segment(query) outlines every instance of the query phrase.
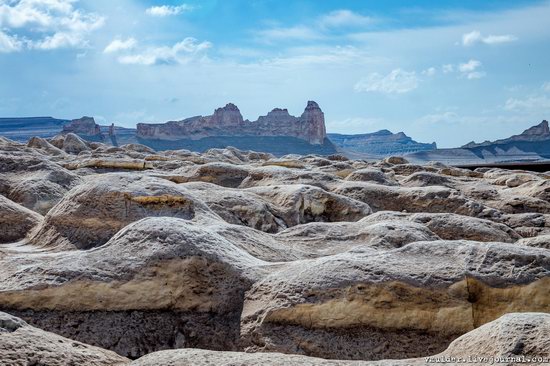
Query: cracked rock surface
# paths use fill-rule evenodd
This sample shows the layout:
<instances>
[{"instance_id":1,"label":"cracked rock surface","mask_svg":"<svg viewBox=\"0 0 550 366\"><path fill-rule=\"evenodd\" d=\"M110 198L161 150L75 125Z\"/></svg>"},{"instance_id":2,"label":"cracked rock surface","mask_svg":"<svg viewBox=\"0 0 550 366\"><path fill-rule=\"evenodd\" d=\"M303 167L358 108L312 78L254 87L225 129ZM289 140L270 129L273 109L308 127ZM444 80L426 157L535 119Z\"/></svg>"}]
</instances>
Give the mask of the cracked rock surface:
<instances>
[{"instance_id":1,"label":"cracked rock surface","mask_svg":"<svg viewBox=\"0 0 550 366\"><path fill-rule=\"evenodd\" d=\"M550 191L547 173L517 172L498 169L465 170L438 164L414 165L399 157L374 162L345 160L337 155L326 157L293 155L276 159L272 155L232 149L213 149L201 154L182 150L157 152L136 144L113 147L85 141L71 134L49 140L34 139L25 145L0 138L0 310L8 314L0 316L0 349L12 349L0 354L0 364L28 365L30 355L44 355L42 365L56 364L47 357L68 355L66 364L123 364L150 365L200 365L204 364L283 365L423 364L425 356L482 353L490 355L542 355L548 351L550 300ZM26 342L19 357L13 349ZM84 345L69 349L65 342Z\"/></svg>"}]
</instances>

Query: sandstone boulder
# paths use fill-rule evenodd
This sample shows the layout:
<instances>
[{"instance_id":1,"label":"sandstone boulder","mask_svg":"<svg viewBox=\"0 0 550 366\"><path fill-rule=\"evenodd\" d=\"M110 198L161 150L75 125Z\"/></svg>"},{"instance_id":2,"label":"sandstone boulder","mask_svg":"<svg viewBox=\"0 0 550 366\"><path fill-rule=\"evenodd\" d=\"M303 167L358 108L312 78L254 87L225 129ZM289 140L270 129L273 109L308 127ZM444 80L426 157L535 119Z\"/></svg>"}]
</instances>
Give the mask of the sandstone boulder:
<instances>
[{"instance_id":1,"label":"sandstone boulder","mask_svg":"<svg viewBox=\"0 0 550 366\"><path fill-rule=\"evenodd\" d=\"M387 175L379 169L371 168L366 168L364 169L360 169L355 171L348 175L345 179L349 181L357 181L372 182L384 185L398 185L393 176L389 176Z\"/></svg>"},{"instance_id":2,"label":"sandstone boulder","mask_svg":"<svg viewBox=\"0 0 550 366\"><path fill-rule=\"evenodd\" d=\"M46 154L56 156L65 154L65 152L49 143L48 141L42 138L38 137L33 137L28 141L27 146L41 151Z\"/></svg>"},{"instance_id":3,"label":"sandstone boulder","mask_svg":"<svg viewBox=\"0 0 550 366\"><path fill-rule=\"evenodd\" d=\"M63 151L70 154L78 154L82 152L89 151L91 150L86 141L77 135L73 133L69 133L64 137L63 144Z\"/></svg>"}]
</instances>

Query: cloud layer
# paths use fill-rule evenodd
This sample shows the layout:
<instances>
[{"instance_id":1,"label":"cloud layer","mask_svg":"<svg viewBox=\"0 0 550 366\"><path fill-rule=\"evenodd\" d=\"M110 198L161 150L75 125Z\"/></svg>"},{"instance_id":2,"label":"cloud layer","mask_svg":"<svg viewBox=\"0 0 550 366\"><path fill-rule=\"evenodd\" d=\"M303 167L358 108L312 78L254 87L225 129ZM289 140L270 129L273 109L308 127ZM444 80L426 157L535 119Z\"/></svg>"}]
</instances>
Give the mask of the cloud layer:
<instances>
[{"instance_id":1,"label":"cloud layer","mask_svg":"<svg viewBox=\"0 0 550 366\"><path fill-rule=\"evenodd\" d=\"M169 5L153 6L146 9L146 14L151 15L149 16L164 17L169 16L176 15L193 10L193 6L186 4L180 4L182 5L174 6Z\"/></svg>"},{"instance_id":2,"label":"cloud layer","mask_svg":"<svg viewBox=\"0 0 550 366\"><path fill-rule=\"evenodd\" d=\"M358 92L379 92L389 94L400 94L409 92L417 88L419 81L415 72L408 72L401 69L395 69L386 75L381 75L378 73L373 73L356 83L354 89Z\"/></svg>"},{"instance_id":3,"label":"cloud layer","mask_svg":"<svg viewBox=\"0 0 550 366\"><path fill-rule=\"evenodd\" d=\"M96 14L76 10L74 6L75 0L24 0L12 1L2 0L0 4L0 30L0 50L4 52L14 52L28 49L51 50L61 48L84 48L88 46L87 35L91 32L102 27L105 22L105 18Z\"/></svg>"},{"instance_id":4,"label":"cloud layer","mask_svg":"<svg viewBox=\"0 0 550 366\"><path fill-rule=\"evenodd\" d=\"M492 45L511 42L515 41L519 38L511 34L501 35L493 35L483 36L480 31L475 30L473 31L462 35L462 44L466 47L481 43L485 44Z\"/></svg>"}]
</instances>

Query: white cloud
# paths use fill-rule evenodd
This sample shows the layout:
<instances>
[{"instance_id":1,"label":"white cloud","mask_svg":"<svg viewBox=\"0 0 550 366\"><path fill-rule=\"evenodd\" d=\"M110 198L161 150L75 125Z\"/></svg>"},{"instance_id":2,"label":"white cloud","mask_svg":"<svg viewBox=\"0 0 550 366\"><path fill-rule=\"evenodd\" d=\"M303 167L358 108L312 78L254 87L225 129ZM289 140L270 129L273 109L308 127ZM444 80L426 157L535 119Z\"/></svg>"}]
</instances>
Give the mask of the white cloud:
<instances>
[{"instance_id":1,"label":"white cloud","mask_svg":"<svg viewBox=\"0 0 550 366\"><path fill-rule=\"evenodd\" d=\"M193 10L193 6L186 4L182 4L178 6L165 5L157 6L153 6L145 10L147 14L152 16L163 17L174 15L179 15L179 14Z\"/></svg>"},{"instance_id":2,"label":"white cloud","mask_svg":"<svg viewBox=\"0 0 550 366\"><path fill-rule=\"evenodd\" d=\"M405 93L413 90L418 87L418 79L415 72L408 72L401 69L396 69L384 76L377 73L372 73L367 77L360 80L354 87L355 91L360 92L380 92L388 94L394 93L399 94Z\"/></svg>"},{"instance_id":3,"label":"white cloud","mask_svg":"<svg viewBox=\"0 0 550 366\"><path fill-rule=\"evenodd\" d=\"M212 44L206 41L199 43L195 38L188 37L171 47L157 47L149 48L140 53L121 56L117 60L123 64L151 65L170 64L180 64L188 62L195 59L199 59L205 56L205 51L210 48L211 48Z\"/></svg>"},{"instance_id":4,"label":"white cloud","mask_svg":"<svg viewBox=\"0 0 550 366\"><path fill-rule=\"evenodd\" d=\"M482 65L481 61L476 60L472 59L467 62L459 64L457 69L461 73L463 77L465 77L470 80L479 79L485 77L486 73L482 71L478 70Z\"/></svg>"},{"instance_id":5,"label":"white cloud","mask_svg":"<svg viewBox=\"0 0 550 366\"><path fill-rule=\"evenodd\" d=\"M474 45L478 43L482 43L492 45L496 44L507 43L515 41L519 38L513 35L491 35L484 37L479 31L475 30L469 33L463 34L462 39L462 44L465 46L470 46Z\"/></svg>"},{"instance_id":6,"label":"white cloud","mask_svg":"<svg viewBox=\"0 0 550 366\"><path fill-rule=\"evenodd\" d=\"M77 48L86 47L88 43L86 39L87 34L103 26L105 19L97 14L84 12L74 7L75 0L12 0L8 1L0 1L0 28L10 30L14 35L11 39L19 39L20 45L16 50L21 50L25 47L29 49L41 49L45 50L68 47ZM17 31L24 30L26 37L18 37Z\"/></svg>"},{"instance_id":7,"label":"white cloud","mask_svg":"<svg viewBox=\"0 0 550 366\"><path fill-rule=\"evenodd\" d=\"M546 81L548 82L543 83L542 87L541 87L543 91L550 92L550 81Z\"/></svg>"},{"instance_id":8,"label":"white cloud","mask_svg":"<svg viewBox=\"0 0 550 366\"><path fill-rule=\"evenodd\" d=\"M455 71L455 68L453 64L446 64L442 66L442 69L443 73L448 74L446 73L451 73Z\"/></svg>"},{"instance_id":9,"label":"white cloud","mask_svg":"<svg viewBox=\"0 0 550 366\"><path fill-rule=\"evenodd\" d=\"M426 69L421 72L423 74L421 75L430 76L434 76L436 73L436 68L432 67Z\"/></svg>"},{"instance_id":10,"label":"white cloud","mask_svg":"<svg viewBox=\"0 0 550 366\"><path fill-rule=\"evenodd\" d=\"M542 95L534 95L523 99L509 98L504 105L504 109L510 111L522 112L531 111L546 110L550 109L550 98L546 96Z\"/></svg>"},{"instance_id":11,"label":"white cloud","mask_svg":"<svg viewBox=\"0 0 550 366\"><path fill-rule=\"evenodd\" d=\"M264 59L259 63L263 66L269 66L286 67L320 65L362 65L379 61L379 60L366 52L353 46L337 46L335 47L307 47L298 49L298 54L290 54L285 56L281 56L269 59Z\"/></svg>"},{"instance_id":12,"label":"white cloud","mask_svg":"<svg viewBox=\"0 0 550 366\"><path fill-rule=\"evenodd\" d=\"M333 11L319 18L319 25L326 27L356 27L365 26L373 23L373 19L370 17L361 15L345 9Z\"/></svg>"},{"instance_id":13,"label":"white cloud","mask_svg":"<svg viewBox=\"0 0 550 366\"><path fill-rule=\"evenodd\" d=\"M477 60L472 59L465 63L461 63L459 66L459 71L463 73L471 72L475 70L483 64L481 62Z\"/></svg>"},{"instance_id":14,"label":"white cloud","mask_svg":"<svg viewBox=\"0 0 550 366\"><path fill-rule=\"evenodd\" d=\"M0 53L7 53L19 51L22 47L22 43L16 38L5 33L1 31L0 32Z\"/></svg>"},{"instance_id":15,"label":"white cloud","mask_svg":"<svg viewBox=\"0 0 550 366\"><path fill-rule=\"evenodd\" d=\"M103 52L106 53L115 53L121 51L129 50L134 49L137 44L137 40L133 38L129 38L125 40L117 39L115 39L110 43L105 48Z\"/></svg>"}]
</instances>

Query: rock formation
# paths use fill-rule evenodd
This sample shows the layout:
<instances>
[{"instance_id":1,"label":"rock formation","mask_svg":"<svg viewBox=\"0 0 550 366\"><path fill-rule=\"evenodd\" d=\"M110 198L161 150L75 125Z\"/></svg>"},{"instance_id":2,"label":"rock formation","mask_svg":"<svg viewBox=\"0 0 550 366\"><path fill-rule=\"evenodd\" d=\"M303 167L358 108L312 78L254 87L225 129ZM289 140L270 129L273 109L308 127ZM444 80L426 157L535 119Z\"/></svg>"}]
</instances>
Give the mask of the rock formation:
<instances>
[{"instance_id":1,"label":"rock formation","mask_svg":"<svg viewBox=\"0 0 550 366\"><path fill-rule=\"evenodd\" d=\"M222 108L215 109L214 115L193 117L179 121L172 121L162 124L151 124L141 123L137 125L137 136L144 139L167 140L177 140L184 139L197 140L214 136L264 136L295 137L306 141L311 144L321 145L325 143L326 135L324 115L316 102L309 101L303 114L299 117L291 116L286 109L275 108L265 116L260 116L257 121L244 120L237 106L231 103Z\"/></svg>"},{"instance_id":2,"label":"rock formation","mask_svg":"<svg viewBox=\"0 0 550 366\"><path fill-rule=\"evenodd\" d=\"M364 155L372 157L378 157L392 155L402 155L412 153L419 151L429 151L437 148L436 143L421 143L417 142L402 132L394 134L387 130L382 130L377 132L364 134L348 135L332 133L328 134L329 139L338 147L349 154L359 156Z\"/></svg>"},{"instance_id":3,"label":"rock formation","mask_svg":"<svg viewBox=\"0 0 550 366\"><path fill-rule=\"evenodd\" d=\"M40 364L48 366L60 364L194 365L209 364L411 365L427 363L425 357L504 356L548 357L550 258L550 186L547 173L490 168L464 169L437 163L415 164L400 156L377 161L351 160L340 155L275 155L229 148L197 153L185 150L159 151L135 143L115 147L82 139L70 133L50 139L34 139L25 145L0 137L0 312L0 364L15 365ZM232 107L215 113L216 124L245 124ZM319 111L312 105L304 120L317 119Z\"/></svg>"},{"instance_id":4,"label":"rock formation","mask_svg":"<svg viewBox=\"0 0 550 366\"><path fill-rule=\"evenodd\" d=\"M449 164L464 165L486 164L499 162L504 163L548 160L550 157L550 129L547 121L545 120L539 124L529 128L520 134L512 136L508 138L494 141L487 141L480 143L471 142L459 148L443 149L439 149L431 151L423 151L410 154L406 157L410 160L422 163L430 161L438 161Z\"/></svg>"},{"instance_id":5,"label":"rock formation","mask_svg":"<svg viewBox=\"0 0 550 366\"><path fill-rule=\"evenodd\" d=\"M69 123L69 120L58 119L50 117L23 117L21 118L0 118L0 136L4 136L10 139L21 143L26 142L33 137L51 138L61 132L65 124Z\"/></svg>"},{"instance_id":6,"label":"rock formation","mask_svg":"<svg viewBox=\"0 0 550 366\"><path fill-rule=\"evenodd\" d=\"M116 354L116 353L71 340L30 326L22 320L5 313L0 312L0 363L4 366L20 366L29 365L52 366L66 365L93 366L121 366L127 364L131 361Z\"/></svg>"},{"instance_id":7,"label":"rock formation","mask_svg":"<svg viewBox=\"0 0 550 366\"><path fill-rule=\"evenodd\" d=\"M100 126L96 124L93 117L87 117L85 116L81 118L73 120L69 123L63 126L63 133L71 133L88 136L95 136L101 134Z\"/></svg>"}]
</instances>

